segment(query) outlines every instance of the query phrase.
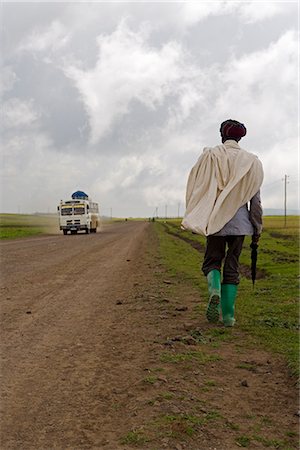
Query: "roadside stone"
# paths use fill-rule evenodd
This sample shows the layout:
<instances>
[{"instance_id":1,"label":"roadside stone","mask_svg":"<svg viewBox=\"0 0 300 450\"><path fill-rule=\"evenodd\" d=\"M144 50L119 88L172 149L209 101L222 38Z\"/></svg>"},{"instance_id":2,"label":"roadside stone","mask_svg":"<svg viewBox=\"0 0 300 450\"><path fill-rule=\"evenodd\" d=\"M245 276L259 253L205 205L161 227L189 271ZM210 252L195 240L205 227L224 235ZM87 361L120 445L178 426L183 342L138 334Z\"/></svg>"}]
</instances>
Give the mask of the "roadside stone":
<instances>
[{"instance_id":1,"label":"roadside stone","mask_svg":"<svg viewBox=\"0 0 300 450\"><path fill-rule=\"evenodd\" d=\"M174 405L172 409L172 413L177 414L179 414L181 412L180 408Z\"/></svg>"},{"instance_id":2,"label":"roadside stone","mask_svg":"<svg viewBox=\"0 0 300 450\"><path fill-rule=\"evenodd\" d=\"M190 332L193 327L194 324L191 322L190 323L186 322L183 327L184 327L185 331Z\"/></svg>"},{"instance_id":3,"label":"roadside stone","mask_svg":"<svg viewBox=\"0 0 300 450\"><path fill-rule=\"evenodd\" d=\"M188 309L188 307L186 306L178 306L180 307L176 307L175 310L178 311L187 311Z\"/></svg>"},{"instance_id":4,"label":"roadside stone","mask_svg":"<svg viewBox=\"0 0 300 450\"><path fill-rule=\"evenodd\" d=\"M157 379L160 381L167 383L168 381L166 377L162 376L158 376Z\"/></svg>"},{"instance_id":5,"label":"roadside stone","mask_svg":"<svg viewBox=\"0 0 300 450\"><path fill-rule=\"evenodd\" d=\"M182 340L185 344L190 345L197 345L197 340L191 336L186 336L182 338Z\"/></svg>"},{"instance_id":6,"label":"roadside stone","mask_svg":"<svg viewBox=\"0 0 300 450\"><path fill-rule=\"evenodd\" d=\"M249 387L247 380L243 380L241 383L241 386L245 387Z\"/></svg>"},{"instance_id":7,"label":"roadside stone","mask_svg":"<svg viewBox=\"0 0 300 450\"><path fill-rule=\"evenodd\" d=\"M116 305L122 305L123 303L123 301L121 300L117 300L116 303Z\"/></svg>"},{"instance_id":8,"label":"roadside stone","mask_svg":"<svg viewBox=\"0 0 300 450\"><path fill-rule=\"evenodd\" d=\"M172 341L177 342L175 341L179 342L183 339L182 338L181 336L176 336L172 338Z\"/></svg>"}]
</instances>

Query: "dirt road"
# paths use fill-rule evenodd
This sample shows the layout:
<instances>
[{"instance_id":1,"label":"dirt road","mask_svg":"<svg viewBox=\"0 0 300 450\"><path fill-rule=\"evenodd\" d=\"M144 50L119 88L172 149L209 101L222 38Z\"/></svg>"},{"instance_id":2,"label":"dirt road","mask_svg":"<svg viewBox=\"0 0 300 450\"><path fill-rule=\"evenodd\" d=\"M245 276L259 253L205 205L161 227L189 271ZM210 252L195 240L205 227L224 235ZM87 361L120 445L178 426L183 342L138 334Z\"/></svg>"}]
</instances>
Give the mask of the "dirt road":
<instances>
[{"instance_id":1,"label":"dirt road","mask_svg":"<svg viewBox=\"0 0 300 450\"><path fill-rule=\"evenodd\" d=\"M221 349L212 349L210 363L200 369L196 359L191 359L188 366L177 366L162 357L170 347L172 352L181 350L187 344L179 338L169 340L171 336L188 333L198 321L185 315L195 303L194 293L186 287L178 285L178 297L171 299L169 283L163 281L164 270L157 256L157 243L150 223L126 222L107 226L98 235L49 236L1 242L1 295L1 449L128 449L137 446L141 448L200 449L234 449L237 437L259 422L251 423L250 415L262 417L269 416L268 429L263 436L273 436L281 425L283 431L277 431L277 439L290 439L289 444L292 449L296 427L297 393L290 383L283 362L261 351L252 352L251 359L258 369L242 374L242 367L236 369L237 363L247 356L241 351L237 355L230 345ZM207 381L213 378L217 391L211 393ZM196 424L192 417L199 417L200 412L204 417L203 422ZM258 439L253 448L265 448L263 442ZM224 411L227 416L217 428L214 421L224 419ZM230 388L232 382L238 387L233 394ZM193 434L188 427L189 421L193 423ZM186 410L193 410L194 416L186 414ZM222 401L217 400L221 393Z\"/></svg>"},{"instance_id":2,"label":"dirt road","mask_svg":"<svg viewBox=\"0 0 300 450\"><path fill-rule=\"evenodd\" d=\"M1 307L2 319L1 335L3 363L1 369L2 376L4 421L2 425L2 448L46 448L55 447L66 448L72 444L73 437L77 433L76 445L86 444L87 435L94 433L89 430L90 422L100 419L96 409L101 410L102 422L96 424L101 433L97 438L99 445L103 436L107 438L117 424L110 424L105 414L107 399L110 394L108 386L113 390L113 381L116 373L130 381L126 372L126 363L118 347L118 339L125 339L124 335L119 335L119 325L122 320L122 312L116 303L122 302L132 287L134 271L130 259L135 259L147 225L132 222L127 224L116 224L95 235L60 236L35 238L2 243L2 272L4 300ZM122 359L123 375L117 372ZM107 421L112 428L105 431Z\"/></svg>"}]
</instances>

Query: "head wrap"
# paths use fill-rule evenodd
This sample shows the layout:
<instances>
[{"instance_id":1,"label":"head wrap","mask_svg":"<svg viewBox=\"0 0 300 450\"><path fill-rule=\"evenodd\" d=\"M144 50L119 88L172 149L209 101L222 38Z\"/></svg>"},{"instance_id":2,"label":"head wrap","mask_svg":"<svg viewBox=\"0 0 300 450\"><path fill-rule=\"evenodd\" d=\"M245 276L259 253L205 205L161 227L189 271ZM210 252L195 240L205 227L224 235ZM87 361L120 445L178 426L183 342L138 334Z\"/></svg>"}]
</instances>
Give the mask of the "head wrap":
<instances>
[{"instance_id":1,"label":"head wrap","mask_svg":"<svg viewBox=\"0 0 300 450\"><path fill-rule=\"evenodd\" d=\"M235 120L230 119L225 121L221 124L220 131L223 141L227 139L230 139L239 140L244 136L246 135L247 131L245 125Z\"/></svg>"}]
</instances>

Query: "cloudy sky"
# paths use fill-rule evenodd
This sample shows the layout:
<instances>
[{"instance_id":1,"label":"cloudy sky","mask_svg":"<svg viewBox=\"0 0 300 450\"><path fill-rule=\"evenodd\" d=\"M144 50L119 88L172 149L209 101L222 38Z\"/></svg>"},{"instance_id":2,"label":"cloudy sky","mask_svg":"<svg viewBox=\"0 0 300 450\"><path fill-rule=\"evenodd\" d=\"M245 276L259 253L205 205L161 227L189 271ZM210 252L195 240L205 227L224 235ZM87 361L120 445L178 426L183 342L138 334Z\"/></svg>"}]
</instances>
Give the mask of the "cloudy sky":
<instances>
[{"instance_id":1,"label":"cloudy sky","mask_svg":"<svg viewBox=\"0 0 300 450\"><path fill-rule=\"evenodd\" d=\"M0 86L2 105L1 143L2 153L2 189L1 212L55 211L60 198L67 198L77 189L84 190L101 205L103 214L110 214L111 207L115 216L152 216L157 206L162 214L175 215L183 213L186 183L189 172L205 146L213 146L219 143L219 124L227 118L240 120L247 126L248 134L241 142L241 146L259 156L264 166L263 207L268 208L283 208L283 176L289 175L288 208L297 208L298 98L298 45L297 2L253 1L199 1L195 2L65 2L3 2L1 10L1 54L2 74Z\"/></svg>"}]
</instances>

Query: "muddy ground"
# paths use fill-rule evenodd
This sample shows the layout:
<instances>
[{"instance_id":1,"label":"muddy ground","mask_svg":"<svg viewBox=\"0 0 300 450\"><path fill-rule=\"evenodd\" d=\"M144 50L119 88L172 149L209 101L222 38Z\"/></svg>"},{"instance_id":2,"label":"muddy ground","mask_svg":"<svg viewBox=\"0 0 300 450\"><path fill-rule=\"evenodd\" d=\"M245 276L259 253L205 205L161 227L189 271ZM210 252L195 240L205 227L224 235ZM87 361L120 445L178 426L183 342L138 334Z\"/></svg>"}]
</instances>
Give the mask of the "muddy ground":
<instances>
[{"instance_id":1,"label":"muddy ground","mask_svg":"<svg viewBox=\"0 0 300 450\"><path fill-rule=\"evenodd\" d=\"M197 309L200 300L198 292L178 279L169 278L159 256L157 239L151 223L125 222L106 226L98 235L48 236L1 242L1 449L104 449L111 450L139 448L151 449L226 450L244 447L298 449L298 393L295 381L289 374L284 360L259 348L237 327L232 330L230 339L223 334L223 328L208 325Z\"/></svg>"}]
</instances>

